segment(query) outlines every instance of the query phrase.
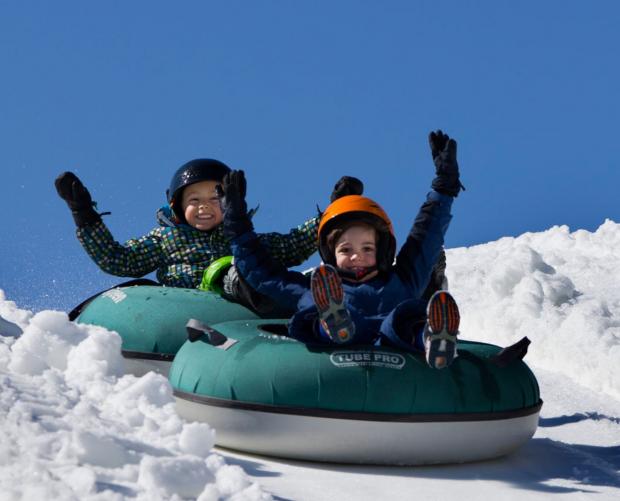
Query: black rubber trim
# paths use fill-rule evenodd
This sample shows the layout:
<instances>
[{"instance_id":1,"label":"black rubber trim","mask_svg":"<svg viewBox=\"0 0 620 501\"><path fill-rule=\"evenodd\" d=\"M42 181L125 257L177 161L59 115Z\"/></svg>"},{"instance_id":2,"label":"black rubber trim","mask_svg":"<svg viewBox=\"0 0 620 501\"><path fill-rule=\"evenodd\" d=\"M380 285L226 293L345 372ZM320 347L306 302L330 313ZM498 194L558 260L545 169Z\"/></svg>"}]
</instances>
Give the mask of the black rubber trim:
<instances>
[{"instance_id":1,"label":"black rubber trim","mask_svg":"<svg viewBox=\"0 0 620 501\"><path fill-rule=\"evenodd\" d=\"M400 414L357 412L310 408L279 406L236 401L203 396L174 389L174 397L205 405L234 409L261 412L338 419L389 422L451 422L474 421L486 421L503 420L528 416L539 412L543 404L542 399L534 406L508 411L469 413L440 413L418 414Z\"/></svg>"},{"instance_id":2,"label":"black rubber trim","mask_svg":"<svg viewBox=\"0 0 620 501\"><path fill-rule=\"evenodd\" d=\"M157 353L122 350L122 355L124 358L133 359L149 360L158 361L173 362L175 355L173 354Z\"/></svg>"}]
</instances>

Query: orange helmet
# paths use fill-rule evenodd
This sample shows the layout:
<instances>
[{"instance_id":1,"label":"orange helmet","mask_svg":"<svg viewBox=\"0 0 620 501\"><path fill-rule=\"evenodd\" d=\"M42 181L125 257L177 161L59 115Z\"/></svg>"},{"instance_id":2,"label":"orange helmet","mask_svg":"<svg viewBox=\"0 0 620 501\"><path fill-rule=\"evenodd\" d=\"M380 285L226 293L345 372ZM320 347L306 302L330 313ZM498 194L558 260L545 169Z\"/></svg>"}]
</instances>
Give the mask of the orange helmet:
<instances>
[{"instance_id":1,"label":"orange helmet","mask_svg":"<svg viewBox=\"0 0 620 501\"><path fill-rule=\"evenodd\" d=\"M328 245L327 238L331 231L340 227L357 223L364 223L373 227L377 232L377 265L380 271L388 271L394 261L396 244L392 223L387 214L380 205L371 199L360 195L348 195L337 199L328 206L322 214L318 230L318 242L319 252L323 261L330 264L335 265L334 250Z\"/></svg>"}]
</instances>

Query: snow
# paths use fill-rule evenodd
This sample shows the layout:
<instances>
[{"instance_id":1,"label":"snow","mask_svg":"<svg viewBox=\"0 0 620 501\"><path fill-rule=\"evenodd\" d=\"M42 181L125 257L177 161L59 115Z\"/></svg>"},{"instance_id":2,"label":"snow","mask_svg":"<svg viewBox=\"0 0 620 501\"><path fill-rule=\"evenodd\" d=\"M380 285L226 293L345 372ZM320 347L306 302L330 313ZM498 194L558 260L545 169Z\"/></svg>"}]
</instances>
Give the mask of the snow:
<instances>
[{"instance_id":1,"label":"snow","mask_svg":"<svg viewBox=\"0 0 620 501\"><path fill-rule=\"evenodd\" d=\"M321 464L260 457L213 448L216 431L205 424L186 422L175 413L171 388L164 378L151 372L140 378L124 374L119 335L98 327L72 324L63 312L43 311L33 315L0 294L0 499L118 500L197 499L202 501L221 499L248 500L279 499L320 500L396 499L548 499L581 499L595 495L602 500L620 498L620 291L616 284L620 276L620 224L608 220L594 232L555 227L546 231L448 251L448 280L462 312L462 338L508 345L527 335L532 341L526 360L538 377L544 402L537 434L523 448L508 457L480 463L426 467L383 467Z\"/></svg>"},{"instance_id":2,"label":"snow","mask_svg":"<svg viewBox=\"0 0 620 501\"><path fill-rule=\"evenodd\" d=\"M152 372L140 378L124 374L120 336L103 328L70 323L65 312L44 311L34 315L19 310L1 294L0 313L4 318L0 327L10 335L0 337L0 420L3 432L0 436L0 499L170 499L197 498L203 501L225 498L249 500L271 499L270 495L260 488L239 466L226 464L222 457L213 451L214 431L206 424L184 422L175 412L171 388L166 379ZM16 324L24 333L15 338Z\"/></svg>"},{"instance_id":3,"label":"snow","mask_svg":"<svg viewBox=\"0 0 620 501\"><path fill-rule=\"evenodd\" d=\"M596 232L577 231L572 234L566 226L552 228L543 233L527 233L516 238L504 238L498 241L469 248L448 250L448 277L451 288L463 313L462 331L465 337L506 346L527 335L532 342L527 359L528 363L559 373L596 391L620 400L620 292L617 285L620 280L620 226L608 219Z\"/></svg>"}]
</instances>

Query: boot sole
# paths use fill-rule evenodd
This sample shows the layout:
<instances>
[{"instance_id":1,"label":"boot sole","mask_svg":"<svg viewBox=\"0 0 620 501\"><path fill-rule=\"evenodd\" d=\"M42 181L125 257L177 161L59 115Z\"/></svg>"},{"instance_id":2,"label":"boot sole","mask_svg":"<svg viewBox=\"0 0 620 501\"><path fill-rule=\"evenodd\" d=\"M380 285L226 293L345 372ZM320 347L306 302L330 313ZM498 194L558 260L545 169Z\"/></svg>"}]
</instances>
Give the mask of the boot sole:
<instances>
[{"instance_id":1,"label":"boot sole","mask_svg":"<svg viewBox=\"0 0 620 501\"><path fill-rule=\"evenodd\" d=\"M428 311L427 313L429 326L434 334L444 332L451 336L457 336L460 320L460 314L455 300L451 295L444 291L437 291L431 298L428 305Z\"/></svg>"},{"instance_id":2,"label":"boot sole","mask_svg":"<svg viewBox=\"0 0 620 501\"><path fill-rule=\"evenodd\" d=\"M322 265L315 269L311 277L311 289L314 301L319 313L321 324L326 332L335 343L343 343L349 341L353 335L354 331L354 326L350 319L349 315L344 306L344 294L341 281L335 269L328 265Z\"/></svg>"},{"instance_id":3,"label":"boot sole","mask_svg":"<svg viewBox=\"0 0 620 501\"><path fill-rule=\"evenodd\" d=\"M457 337L460 321L460 314L455 300L450 294L444 291L438 291L430 299L427 309L427 331L425 334L426 358L430 366L438 369L446 367L450 365L456 356L456 345Z\"/></svg>"}]
</instances>

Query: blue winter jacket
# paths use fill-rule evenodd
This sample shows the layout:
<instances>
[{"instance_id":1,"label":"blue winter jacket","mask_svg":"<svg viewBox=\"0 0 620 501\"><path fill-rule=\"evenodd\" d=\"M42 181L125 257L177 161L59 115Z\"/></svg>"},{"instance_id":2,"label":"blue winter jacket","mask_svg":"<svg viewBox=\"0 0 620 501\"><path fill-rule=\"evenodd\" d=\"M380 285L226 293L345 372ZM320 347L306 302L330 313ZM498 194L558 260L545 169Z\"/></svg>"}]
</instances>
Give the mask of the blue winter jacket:
<instances>
[{"instance_id":1,"label":"blue winter jacket","mask_svg":"<svg viewBox=\"0 0 620 501\"><path fill-rule=\"evenodd\" d=\"M412 313L424 311L420 298L428 283L434 266L444 242L444 236L452 216L449 212L454 198L431 190L419 212L404 244L401 248L390 273L382 273L369 281L361 283L350 282L343 278L346 306L356 326L356 332L353 342L363 344L374 343L382 336L387 337L392 343L405 348L395 330L395 324L399 323L396 317L409 317ZM316 330L316 320L318 313L313 301L310 289L310 277L301 273L288 270L272 259L254 232L247 232L231 240L231 245L237 269L254 289L274 299L277 303L297 311L289 323L289 335L305 342L323 342Z\"/></svg>"}]
</instances>

